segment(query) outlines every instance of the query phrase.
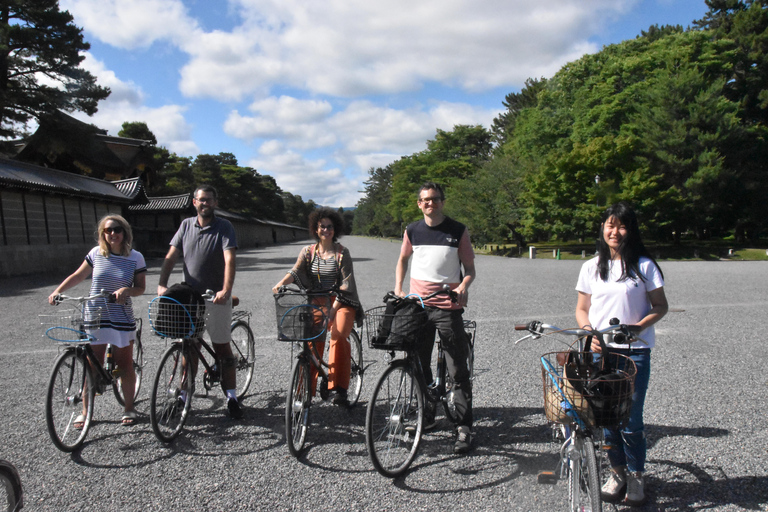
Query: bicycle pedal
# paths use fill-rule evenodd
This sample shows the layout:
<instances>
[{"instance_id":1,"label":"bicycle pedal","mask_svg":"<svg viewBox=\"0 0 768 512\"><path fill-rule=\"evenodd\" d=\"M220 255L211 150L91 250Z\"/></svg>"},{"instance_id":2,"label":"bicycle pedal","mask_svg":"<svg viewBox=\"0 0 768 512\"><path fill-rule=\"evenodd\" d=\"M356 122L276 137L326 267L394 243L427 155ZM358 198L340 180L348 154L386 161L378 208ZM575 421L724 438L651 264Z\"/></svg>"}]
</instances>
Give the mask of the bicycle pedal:
<instances>
[{"instance_id":1,"label":"bicycle pedal","mask_svg":"<svg viewBox=\"0 0 768 512\"><path fill-rule=\"evenodd\" d=\"M540 484L557 484L558 478L554 471L540 471L537 476L537 482Z\"/></svg>"}]
</instances>

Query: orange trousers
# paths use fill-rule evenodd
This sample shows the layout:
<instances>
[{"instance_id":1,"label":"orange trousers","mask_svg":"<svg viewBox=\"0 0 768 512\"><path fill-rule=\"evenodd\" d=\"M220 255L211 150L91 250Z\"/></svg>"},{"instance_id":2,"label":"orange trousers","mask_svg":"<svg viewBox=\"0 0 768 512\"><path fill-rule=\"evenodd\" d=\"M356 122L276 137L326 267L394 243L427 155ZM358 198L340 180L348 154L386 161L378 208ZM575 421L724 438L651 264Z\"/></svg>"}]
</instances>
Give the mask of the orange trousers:
<instances>
[{"instance_id":1,"label":"orange trousers","mask_svg":"<svg viewBox=\"0 0 768 512\"><path fill-rule=\"evenodd\" d=\"M349 384L351 367L351 351L348 338L354 326L356 312L354 308L347 306L341 306L334 317L329 323L330 341L328 361L329 367L328 371L329 377L328 390L348 389ZM311 364L311 387L313 397L315 393L318 370ZM317 353L322 355L325 347L325 342L314 342Z\"/></svg>"}]
</instances>

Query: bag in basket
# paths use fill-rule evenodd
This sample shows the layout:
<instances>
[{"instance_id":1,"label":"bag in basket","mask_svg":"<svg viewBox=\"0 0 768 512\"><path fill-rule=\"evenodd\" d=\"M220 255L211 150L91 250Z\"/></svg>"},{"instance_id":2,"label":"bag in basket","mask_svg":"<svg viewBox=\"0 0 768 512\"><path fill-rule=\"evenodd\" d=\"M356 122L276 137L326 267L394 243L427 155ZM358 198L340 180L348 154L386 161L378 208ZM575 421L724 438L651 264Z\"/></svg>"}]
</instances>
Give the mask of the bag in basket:
<instances>
[{"instance_id":1,"label":"bag in basket","mask_svg":"<svg viewBox=\"0 0 768 512\"><path fill-rule=\"evenodd\" d=\"M395 299L387 302L384 314L373 342L374 345L400 347L407 345L420 338L424 325L424 310L421 305L409 300Z\"/></svg>"},{"instance_id":2,"label":"bag in basket","mask_svg":"<svg viewBox=\"0 0 768 512\"><path fill-rule=\"evenodd\" d=\"M155 324L155 330L170 338L183 338L198 337L203 334L205 302L201 294L196 291L187 283L183 282L170 286L158 300L157 318Z\"/></svg>"}]
</instances>

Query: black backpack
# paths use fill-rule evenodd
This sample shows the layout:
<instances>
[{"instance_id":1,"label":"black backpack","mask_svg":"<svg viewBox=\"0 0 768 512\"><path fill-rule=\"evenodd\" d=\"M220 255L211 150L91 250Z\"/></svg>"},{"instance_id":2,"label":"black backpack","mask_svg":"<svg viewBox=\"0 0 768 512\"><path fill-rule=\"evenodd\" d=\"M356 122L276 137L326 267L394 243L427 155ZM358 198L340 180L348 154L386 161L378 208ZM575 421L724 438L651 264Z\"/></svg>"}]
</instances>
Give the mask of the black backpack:
<instances>
[{"instance_id":1,"label":"black backpack","mask_svg":"<svg viewBox=\"0 0 768 512\"><path fill-rule=\"evenodd\" d=\"M201 294L186 283L182 282L169 287L163 295L158 298L157 315L154 329L167 338L191 338L201 336L204 328L205 308L205 302Z\"/></svg>"}]
</instances>

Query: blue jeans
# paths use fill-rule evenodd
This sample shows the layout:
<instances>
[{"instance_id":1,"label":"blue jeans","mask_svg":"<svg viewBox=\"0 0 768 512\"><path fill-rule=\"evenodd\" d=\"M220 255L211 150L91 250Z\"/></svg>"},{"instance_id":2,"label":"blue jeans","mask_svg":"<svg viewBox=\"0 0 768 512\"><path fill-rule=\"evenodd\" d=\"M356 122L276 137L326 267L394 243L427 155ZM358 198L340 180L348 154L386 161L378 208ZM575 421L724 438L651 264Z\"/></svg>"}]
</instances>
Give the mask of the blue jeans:
<instances>
[{"instance_id":1,"label":"blue jeans","mask_svg":"<svg viewBox=\"0 0 768 512\"><path fill-rule=\"evenodd\" d=\"M621 429L604 429L605 442L611 467L626 466L630 472L643 472L645 468L646 452L647 448L643 418L644 404L649 381L651 366L650 362L651 349L635 350L611 349L611 353L618 353L629 357L635 362L637 369L634 384L633 400L628 423Z\"/></svg>"}]
</instances>

